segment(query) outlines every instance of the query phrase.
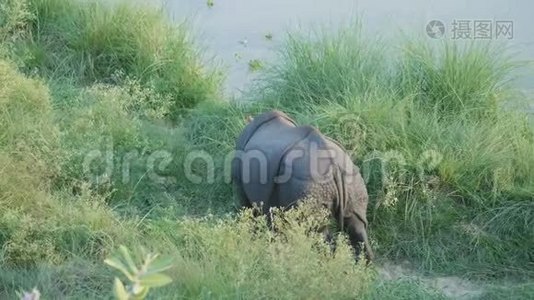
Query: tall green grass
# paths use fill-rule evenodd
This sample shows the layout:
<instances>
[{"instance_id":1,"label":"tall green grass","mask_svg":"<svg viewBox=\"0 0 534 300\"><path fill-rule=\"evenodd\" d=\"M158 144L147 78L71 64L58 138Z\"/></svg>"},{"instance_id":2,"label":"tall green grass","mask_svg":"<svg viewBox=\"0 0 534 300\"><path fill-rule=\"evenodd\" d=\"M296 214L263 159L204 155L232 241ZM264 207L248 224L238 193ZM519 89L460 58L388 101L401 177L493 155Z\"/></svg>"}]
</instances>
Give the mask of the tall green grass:
<instances>
[{"instance_id":1,"label":"tall green grass","mask_svg":"<svg viewBox=\"0 0 534 300\"><path fill-rule=\"evenodd\" d=\"M59 264L76 255L86 255L90 257L97 258L106 251L105 244L111 244L121 236L127 236L127 231L120 232L120 223L111 210L105 206L101 197L95 196L85 188L79 196L74 197L66 190L52 190L52 183L60 174L60 160L65 152L60 147L59 138L60 132L53 121L48 90L40 81L26 78L15 70L13 66L4 62L0 62L0 77L3 83L0 89L0 163L0 203L3 208L0 220L0 228L1 258L3 266L32 266L43 263Z\"/></svg>"},{"instance_id":2,"label":"tall green grass","mask_svg":"<svg viewBox=\"0 0 534 300\"><path fill-rule=\"evenodd\" d=\"M319 104L326 99L337 101L348 95L364 95L372 91L383 82L389 60L384 60L382 42L378 39L369 39L363 32L360 23L355 24L341 29L337 32L327 34L320 30L307 34L298 32L290 33L283 48L279 50L280 62L271 66L268 71L263 74L262 79L271 83L266 85L260 83L261 89L270 92L270 96L278 101L282 102L285 107L300 107L303 103L312 104Z\"/></svg>"},{"instance_id":3,"label":"tall green grass","mask_svg":"<svg viewBox=\"0 0 534 300\"><path fill-rule=\"evenodd\" d=\"M162 234L171 238L171 245L180 256L176 261L175 280L179 287L169 288L173 295L179 294L186 298L219 297L236 299L262 298L285 299L321 298L360 298L365 296L373 279L373 274L366 271L362 263L355 265L347 243L342 243L335 256L331 256L329 247L322 241L322 236L318 233L308 234L309 228L325 222L324 217L314 215L309 206L280 215L277 234L271 232L264 219L257 221L252 218L251 211L246 211L235 218L233 217L192 219L188 218L178 222L167 220L157 221L150 228L151 234L158 235ZM283 216L288 223L280 221ZM299 217L305 222L296 222Z\"/></svg>"},{"instance_id":4,"label":"tall green grass","mask_svg":"<svg viewBox=\"0 0 534 300\"><path fill-rule=\"evenodd\" d=\"M466 43L445 41L435 44L412 40L408 40L400 47L401 55L398 60L396 72L394 74L393 82L402 96L415 95L417 102L442 117L458 118L458 114L471 118L490 116L506 101L511 100L513 90L509 84L515 76L514 72L521 66L521 62L514 60L509 50L505 45L493 43L472 41Z\"/></svg>"},{"instance_id":5,"label":"tall green grass","mask_svg":"<svg viewBox=\"0 0 534 300\"><path fill-rule=\"evenodd\" d=\"M106 3L97 1L33 0L7 1L0 11L3 41L10 41L11 55L27 73L35 73L52 78L73 78L78 84L90 84L96 82L119 84L130 77L139 80L144 87L151 88L172 99L172 107L168 114L173 118L177 118L184 108L190 108L202 101L218 97L218 89L221 78L220 74L215 68L210 69L203 67L201 55L188 34L188 29L185 24L178 26L170 23L154 5L133 4L122 1L115 3Z\"/></svg>"},{"instance_id":6,"label":"tall green grass","mask_svg":"<svg viewBox=\"0 0 534 300\"><path fill-rule=\"evenodd\" d=\"M261 90L269 91L264 97L266 101L289 109L298 120L314 124L344 145L361 168L371 194L371 236L376 239L379 251L393 258L410 258L420 262L424 269L451 274L462 272L484 278L514 274L530 276L532 251L530 245L534 237L531 201L534 196L533 131L525 113L503 109L507 104L521 101L510 84L519 65L501 46L485 43L462 44L446 41L438 43L410 41L389 47L387 52L381 43L362 38L361 30L343 30L340 35L328 36L321 33L308 37L290 36L279 61L266 72Z\"/></svg>"}]
</instances>

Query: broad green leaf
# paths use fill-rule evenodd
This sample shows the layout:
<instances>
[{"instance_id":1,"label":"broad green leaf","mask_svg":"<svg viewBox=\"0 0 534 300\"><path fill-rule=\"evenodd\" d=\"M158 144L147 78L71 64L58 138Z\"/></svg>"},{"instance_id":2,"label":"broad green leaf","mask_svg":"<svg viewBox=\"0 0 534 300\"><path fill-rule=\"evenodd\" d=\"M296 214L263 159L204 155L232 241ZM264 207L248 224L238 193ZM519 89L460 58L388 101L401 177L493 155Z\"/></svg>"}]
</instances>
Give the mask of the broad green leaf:
<instances>
[{"instance_id":1,"label":"broad green leaf","mask_svg":"<svg viewBox=\"0 0 534 300\"><path fill-rule=\"evenodd\" d=\"M125 276L127 276L129 280L133 280L134 279L133 274L130 273L127 268L118 258L115 257L110 259L105 259L104 262L110 266L115 268L122 272Z\"/></svg>"},{"instance_id":2,"label":"broad green leaf","mask_svg":"<svg viewBox=\"0 0 534 300\"><path fill-rule=\"evenodd\" d=\"M127 293L126 289L120 279L116 278L115 277L114 288L114 292L117 299L122 300L128 300L129 298L128 291Z\"/></svg>"},{"instance_id":3,"label":"broad green leaf","mask_svg":"<svg viewBox=\"0 0 534 300\"><path fill-rule=\"evenodd\" d=\"M173 281L172 280L169 276L162 274L148 274L140 276L140 281L139 281L142 286L151 287L160 287L168 284Z\"/></svg>"},{"instance_id":4,"label":"broad green leaf","mask_svg":"<svg viewBox=\"0 0 534 300\"><path fill-rule=\"evenodd\" d=\"M161 258L156 260L148 266L147 271L144 273L147 274L160 273L173 267L172 260L173 262L173 258L169 257L170 258Z\"/></svg>"},{"instance_id":5,"label":"broad green leaf","mask_svg":"<svg viewBox=\"0 0 534 300\"><path fill-rule=\"evenodd\" d=\"M125 246L121 245L120 244L119 249L122 254L132 273L134 273L134 274L138 272L138 270L128 250Z\"/></svg>"}]
</instances>

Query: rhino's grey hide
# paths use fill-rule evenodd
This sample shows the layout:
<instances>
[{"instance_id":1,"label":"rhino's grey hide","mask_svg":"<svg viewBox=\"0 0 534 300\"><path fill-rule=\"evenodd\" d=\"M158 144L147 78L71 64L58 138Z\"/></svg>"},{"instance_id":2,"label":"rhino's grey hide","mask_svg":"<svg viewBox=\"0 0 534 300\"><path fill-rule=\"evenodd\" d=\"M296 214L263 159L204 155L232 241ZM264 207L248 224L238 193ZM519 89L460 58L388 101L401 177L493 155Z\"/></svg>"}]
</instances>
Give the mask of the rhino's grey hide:
<instances>
[{"instance_id":1,"label":"rhino's grey hide","mask_svg":"<svg viewBox=\"0 0 534 300\"><path fill-rule=\"evenodd\" d=\"M236 194L244 207L261 206L266 215L270 207L291 208L304 198L312 198L318 201L332 213L341 229L347 231L353 245L359 254L359 248L356 244L362 242L365 246L368 259L373 255L368 244L366 230L368 224L366 214L368 199L366 187L358 168L340 145L311 126L299 126L282 111L273 110L254 117L236 141L236 153L232 163L232 180Z\"/></svg>"}]
</instances>

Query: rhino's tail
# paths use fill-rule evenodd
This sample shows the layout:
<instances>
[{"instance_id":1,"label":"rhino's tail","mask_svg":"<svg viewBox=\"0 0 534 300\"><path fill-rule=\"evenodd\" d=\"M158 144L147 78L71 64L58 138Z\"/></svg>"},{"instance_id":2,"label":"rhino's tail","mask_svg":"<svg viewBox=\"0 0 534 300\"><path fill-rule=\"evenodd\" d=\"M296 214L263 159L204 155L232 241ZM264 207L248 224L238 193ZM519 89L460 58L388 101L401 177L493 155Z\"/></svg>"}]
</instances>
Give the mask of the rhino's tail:
<instances>
[{"instance_id":1,"label":"rhino's tail","mask_svg":"<svg viewBox=\"0 0 534 300\"><path fill-rule=\"evenodd\" d=\"M346 204L348 198L348 194L342 170L336 163L333 171L334 179L336 187L337 195L337 212L338 224L342 232L344 229L344 216Z\"/></svg>"}]
</instances>

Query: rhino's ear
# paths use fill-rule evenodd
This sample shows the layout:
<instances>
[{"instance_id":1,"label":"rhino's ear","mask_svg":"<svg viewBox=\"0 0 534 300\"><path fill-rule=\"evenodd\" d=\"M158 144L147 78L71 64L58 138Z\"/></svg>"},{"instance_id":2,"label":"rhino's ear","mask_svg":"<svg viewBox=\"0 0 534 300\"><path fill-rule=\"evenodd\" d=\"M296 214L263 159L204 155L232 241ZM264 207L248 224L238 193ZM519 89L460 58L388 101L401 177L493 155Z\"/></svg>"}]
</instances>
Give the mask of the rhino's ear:
<instances>
[{"instance_id":1,"label":"rhino's ear","mask_svg":"<svg viewBox=\"0 0 534 300\"><path fill-rule=\"evenodd\" d=\"M253 121L253 117L249 115L245 117L245 121L247 124Z\"/></svg>"}]
</instances>

